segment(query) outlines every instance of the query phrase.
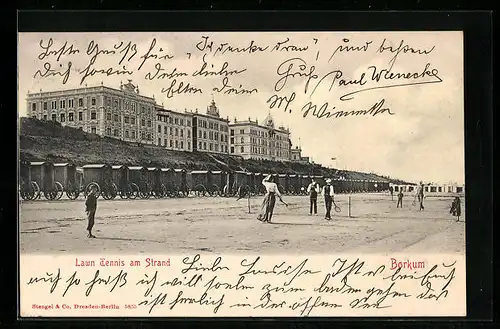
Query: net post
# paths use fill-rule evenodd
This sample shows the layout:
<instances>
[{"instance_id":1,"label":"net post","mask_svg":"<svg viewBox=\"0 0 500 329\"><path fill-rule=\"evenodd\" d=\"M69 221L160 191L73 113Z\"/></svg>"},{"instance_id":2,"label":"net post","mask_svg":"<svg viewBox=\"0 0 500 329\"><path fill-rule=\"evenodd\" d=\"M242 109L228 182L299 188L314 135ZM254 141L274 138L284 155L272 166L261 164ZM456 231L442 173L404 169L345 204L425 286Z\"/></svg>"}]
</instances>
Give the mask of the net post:
<instances>
[{"instance_id":1,"label":"net post","mask_svg":"<svg viewBox=\"0 0 500 329\"><path fill-rule=\"evenodd\" d=\"M348 217L351 218L351 196L349 196L348 199Z\"/></svg>"},{"instance_id":2,"label":"net post","mask_svg":"<svg viewBox=\"0 0 500 329\"><path fill-rule=\"evenodd\" d=\"M247 193L248 207L248 213L251 214L250 199L250 192Z\"/></svg>"}]
</instances>

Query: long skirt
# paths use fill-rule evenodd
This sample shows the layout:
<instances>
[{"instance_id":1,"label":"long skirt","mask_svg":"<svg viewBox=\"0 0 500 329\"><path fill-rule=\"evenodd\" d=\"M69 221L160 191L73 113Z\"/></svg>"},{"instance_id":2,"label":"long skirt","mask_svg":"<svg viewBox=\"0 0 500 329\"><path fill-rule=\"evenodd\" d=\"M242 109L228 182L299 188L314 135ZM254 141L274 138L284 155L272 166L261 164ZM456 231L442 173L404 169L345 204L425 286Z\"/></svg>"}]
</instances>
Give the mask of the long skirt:
<instances>
[{"instance_id":1,"label":"long skirt","mask_svg":"<svg viewBox=\"0 0 500 329\"><path fill-rule=\"evenodd\" d=\"M275 193L266 193L263 200L260 211L257 217L258 220L263 221L270 220L274 209L276 198Z\"/></svg>"}]
</instances>

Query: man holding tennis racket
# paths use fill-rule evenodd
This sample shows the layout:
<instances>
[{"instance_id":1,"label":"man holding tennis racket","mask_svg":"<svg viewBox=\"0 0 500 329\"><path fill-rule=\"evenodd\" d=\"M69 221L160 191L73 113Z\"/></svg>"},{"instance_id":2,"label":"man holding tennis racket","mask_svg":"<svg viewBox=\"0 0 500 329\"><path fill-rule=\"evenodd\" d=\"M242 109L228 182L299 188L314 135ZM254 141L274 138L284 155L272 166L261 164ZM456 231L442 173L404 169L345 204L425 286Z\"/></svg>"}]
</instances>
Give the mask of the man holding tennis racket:
<instances>
[{"instance_id":1,"label":"man holding tennis racket","mask_svg":"<svg viewBox=\"0 0 500 329\"><path fill-rule=\"evenodd\" d=\"M325 219L327 220L331 220L331 210L333 202L334 194L334 189L332 185L331 184L331 179L327 178L329 179L326 179L326 185L324 186L322 190L322 194L324 195L325 201L326 212Z\"/></svg>"}]
</instances>

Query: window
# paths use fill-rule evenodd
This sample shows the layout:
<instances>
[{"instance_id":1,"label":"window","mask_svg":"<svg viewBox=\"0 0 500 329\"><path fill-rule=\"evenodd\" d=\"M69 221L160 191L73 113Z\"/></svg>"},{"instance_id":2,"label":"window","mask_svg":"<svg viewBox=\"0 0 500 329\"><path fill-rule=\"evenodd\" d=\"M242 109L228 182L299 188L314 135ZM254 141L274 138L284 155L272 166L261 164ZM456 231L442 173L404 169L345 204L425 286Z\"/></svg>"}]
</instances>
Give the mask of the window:
<instances>
[{"instance_id":1,"label":"window","mask_svg":"<svg viewBox=\"0 0 500 329\"><path fill-rule=\"evenodd\" d=\"M112 119L112 115L109 111L106 116L106 119L109 121L113 120Z\"/></svg>"},{"instance_id":2,"label":"window","mask_svg":"<svg viewBox=\"0 0 500 329\"><path fill-rule=\"evenodd\" d=\"M172 124L173 122L173 121L172 117L169 117L169 123Z\"/></svg>"},{"instance_id":3,"label":"window","mask_svg":"<svg viewBox=\"0 0 500 329\"><path fill-rule=\"evenodd\" d=\"M203 141L203 149L205 150L207 149L206 145L207 146L205 141L204 143Z\"/></svg>"},{"instance_id":4,"label":"window","mask_svg":"<svg viewBox=\"0 0 500 329\"><path fill-rule=\"evenodd\" d=\"M241 143L244 143L244 139L245 138L241 137Z\"/></svg>"},{"instance_id":5,"label":"window","mask_svg":"<svg viewBox=\"0 0 500 329\"><path fill-rule=\"evenodd\" d=\"M78 102L78 106L81 107L83 107L83 98L79 98Z\"/></svg>"},{"instance_id":6,"label":"window","mask_svg":"<svg viewBox=\"0 0 500 329\"><path fill-rule=\"evenodd\" d=\"M187 130L187 137L190 138L191 136L191 131L189 130Z\"/></svg>"},{"instance_id":7,"label":"window","mask_svg":"<svg viewBox=\"0 0 500 329\"><path fill-rule=\"evenodd\" d=\"M73 122L74 120L74 113L69 113L68 116L68 121Z\"/></svg>"},{"instance_id":8,"label":"window","mask_svg":"<svg viewBox=\"0 0 500 329\"><path fill-rule=\"evenodd\" d=\"M141 119L141 126L143 126L144 128L145 124L145 119Z\"/></svg>"},{"instance_id":9,"label":"window","mask_svg":"<svg viewBox=\"0 0 500 329\"><path fill-rule=\"evenodd\" d=\"M218 152L218 146L220 145L216 144L215 145L215 151Z\"/></svg>"},{"instance_id":10,"label":"window","mask_svg":"<svg viewBox=\"0 0 500 329\"><path fill-rule=\"evenodd\" d=\"M129 116L124 116L124 120L125 124L129 124L130 120L129 121Z\"/></svg>"},{"instance_id":11,"label":"window","mask_svg":"<svg viewBox=\"0 0 500 329\"><path fill-rule=\"evenodd\" d=\"M152 121L150 120L147 121L147 126L150 127L152 127Z\"/></svg>"},{"instance_id":12,"label":"window","mask_svg":"<svg viewBox=\"0 0 500 329\"><path fill-rule=\"evenodd\" d=\"M136 124L136 118L135 117L131 117L130 120L131 120L131 124L134 125Z\"/></svg>"},{"instance_id":13,"label":"window","mask_svg":"<svg viewBox=\"0 0 500 329\"><path fill-rule=\"evenodd\" d=\"M174 128L170 127L170 135L173 135L173 129Z\"/></svg>"},{"instance_id":14,"label":"window","mask_svg":"<svg viewBox=\"0 0 500 329\"><path fill-rule=\"evenodd\" d=\"M231 129L230 131L230 135L233 136L234 136L234 129Z\"/></svg>"},{"instance_id":15,"label":"window","mask_svg":"<svg viewBox=\"0 0 500 329\"><path fill-rule=\"evenodd\" d=\"M231 153L234 153L234 147L231 147Z\"/></svg>"},{"instance_id":16,"label":"window","mask_svg":"<svg viewBox=\"0 0 500 329\"><path fill-rule=\"evenodd\" d=\"M168 129L167 126L164 126L164 134L167 134L168 133Z\"/></svg>"},{"instance_id":17,"label":"window","mask_svg":"<svg viewBox=\"0 0 500 329\"><path fill-rule=\"evenodd\" d=\"M176 119L175 117L174 122L177 126L179 122L177 117Z\"/></svg>"},{"instance_id":18,"label":"window","mask_svg":"<svg viewBox=\"0 0 500 329\"><path fill-rule=\"evenodd\" d=\"M232 137L231 140L231 144L234 144L234 137Z\"/></svg>"},{"instance_id":19,"label":"window","mask_svg":"<svg viewBox=\"0 0 500 329\"><path fill-rule=\"evenodd\" d=\"M52 101L51 104L51 109L57 109L57 102L56 101Z\"/></svg>"},{"instance_id":20,"label":"window","mask_svg":"<svg viewBox=\"0 0 500 329\"><path fill-rule=\"evenodd\" d=\"M46 110L47 110L47 102L43 102L43 109Z\"/></svg>"},{"instance_id":21,"label":"window","mask_svg":"<svg viewBox=\"0 0 500 329\"><path fill-rule=\"evenodd\" d=\"M169 145L170 143L170 148L173 148L173 140L170 140Z\"/></svg>"},{"instance_id":22,"label":"window","mask_svg":"<svg viewBox=\"0 0 500 329\"><path fill-rule=\"evenodd\" d=\"M202 142L199 142L198 148L201 149L202 149Z\"/></svg>"},{"instance_id":23,"label":"window","mask_svg":"<svg viewBox=\"0 0 500 329\"><path fill-rule=\"evenodd\" d=\"M114 121L116 122L120 121L119 120L118 114L114 114Z\"/></svg>"},{"instance_id":24,"label":"window","mask_svg":"<svg viewBox=\"0 0 500 329\"><path fill-rule=\"evenodd\" d=\"M91 129L91 133L96 134L96 127L92 127Z\"/></svg>"},{"instance_id":25,"label":"window","mask_svg":"<svg viewBox=\"0 0 500 329\"><path fill-rule=\"evenodd\" d=\"M184 123L184 119L180 119L180 125L182 125L183 127Z\"/></svg>"},{"instance_id":26,"label":"window","mask_svg":"<svg viewBox=\"0 0 500 329\"><path fill-rule=\"evenodd\" d=\"M180 137L183 137L184 134L182 133L184 132L182 128L180 131Z\"/></svg>"},{"instance_id":27,"label":"window","mask_svg":"<svg viewBox=\"0 0 500 329\"><path fill-rule=\"evenodd\" d=\"M228 147L226 144L225 148L225 152L228 153Z\"/></svg>"},{"instance_id":28,"label":"window","mask_svg":"<svg viewBox=\"0 0 500 329\"><path fill-rule=\"evenodd\" d=\"M91 101L91 105L94 106L96 105L96 98L92 98Z\"/></svg>"},{"instance_id":29,"label":"window","mask_svg":"<svg viewBox=\"0 0 500 329\"><path fill-rule=\"evenodd\" d=\"M36 103L32 103L32 111L36 111Z\"/></svg>"},{"instance_id":30,"label":"window","mask_svg":"<svg viewBox=\"0 0 500 329\"><path fill-rule=\"evenodd\" d=\"M206 131L203 131L203 138L206 139L207 138Z\"/></svg>"},{"instance_id":31,"label":"window","mask_svg":"<svg viewBox=\"0 0 500 329\"><path fill-rule=\"evenodd\" d=\"M191 147L190 142L187 142L187 148L189 151Z\"/></svg>"},{"instance_id":32,"label":"window","mask_svg":"<svg viewBox=\"0 0 500 329\"><path fill-rule=\"evenodd\" d=\"M200 129L198 134L199 138L203 137L202 136L202 132Z\"/></svg>"},{"instance_id":33,"label":"window","mask_svg":"<svg viewBox=\"0 0 500 329\"><path fill-rule=\"evenodd\" d=\"M178 142L176 139L175 144L175 148L178 148L179 147Z\"/></svg>"},{"instance_id":34,"label":"window","mask_svg":"<svg viewBox=\"0 0 500 329\"><path fill-rule=\"evenodd\" d=\"M47 120L47 115L43 115L43 120Z\"/></svg>"},{"instance_id":35,"label":"window","mask_svg":"<svg viewBox=\"0 0 500 329\"><path fill-rule=\"evenodd\" d=\"M167 139L164 139L163 144L164 147L168 146L167 145Z\"/></svg>"},{"instance_id":36,"label":"window","mask_svg":"<svg viewBox=\"0 0 500 329\"><path fill-rule=\"evenodd\" d=\"M78 114L78 120L81 121L83 120L83 112L80 111Z\"/></svg>"},{"instance_id":37,"label":"window","mask_svg":"<svg viewBox=\"0 0 500 329\"><path fill-rule=\"evenodd\" d=\"M129 131L127 130L125 130L125 138L129 138Z\"/></svg>"},{"instance_id":38,"label":"window","mask_svg":"<svg viewBox=\"0 0 500 329\"><path fill-rule=\"evenodd\" d=\"M187 126L191 126L191 121L189 120L187 120Z\"/></svg>"},{"instance_id":39,"label":"window","mask_svg":"<svg viewBox=\"0 0 500 329\"><path fill-rule=\"evenodd\" d=\"M132 139L135 139L136 137L136 131L132 131L131 133Z\"/></svg>"},{"instance_id":40,"label":"window","mask_svg":"<svg viewBox=\"0 0 500 329\"><path fill-rule=\"evenodd\" d=\"M145 138L145 132L142 131L141 134L141 140L144 140Z\"/></svg>"},{"instance_id":41,"label":"window","mask_svg":"<svg viewBox=\"0 0 500 329\"><path fill-rule=\"evenodd\" d=\"M60 122L65 122L65 115L66 114L62 113L60 115Z\"/></svg>"},{"instance_id":42,"label":"window","mask_svg":"<svg viewBox=\"0 0 500 329\"><path fill-rule=\"evenodd\" d=\"M114 136L117 137L119 136L119 130L118 129L114 129Z\"/></svg>"},{"instance_id":43,"label":"window","mask_svg":"<svg viewBox=\"0 0 500 329\"><path fill-rule=\"evenodd\" d=\"M213 144L211 143L209 143L209 150L212 151L213 149Z\"/></svg>"},{"instance_id":44,"label":"window","mask_svg":"<svg viewBox=\"0 0 500 329\"><path fill-rule=\"evenodd\" d=\"M111 136L111 128L107 128L106 130L106 134Z\"/></svg>"},{"instance_id":45,"label":"window","mask_svg":"<svg viewBox=\"0 0 500 329\"><path fill-rule=\"evenodd\" d=\"M151 133L147 133L147 140L152 140L152 138Z\"/></svg>"},{"instance_id":46,"label":"window","mask_svg":"<svg viewBox=\"0 0 500 329\"><path fill-rule=\"evenodd\" d=\"M60 103L60 108L65 108L65 100L61 100Z\"/></svg>"},{"instance_id":47,"label":"window","mask_svg":"<svg viewBox=\"0 0 500 329\"><path fill-rule=\"evenodd\" d=\"M158 146L161 146L161 138L158 138Z\"/></svg>"},{"instance_id":48,"label":"window","mask_svg":"<svg viewBox=\"0 0 500 329\"><path fill-rule=\"evenodd\" d=\"M240 134L244 134L245 133L244 129L240 129Z\"/></svg>"},{"instance_id":49,"label":"window","mask_svg":"<svg viewBox=\"0 0 500 329\"><path fill-rule=\"evenodd\" d=\"M114 108L118 108L118 100L115 99L114 102ZM93 105L95 105L94 103Z\"/></svg>"},{"instance_id":50,"label":"window","mask_svg":"<svg viewBox=\"0 0 500 329\"><path fill-rule=\"evenodd\" d=\"M69 99L68 102L68 106L69 108L73 108L74 106L74 100L73 99Z\"/></svg>"},{"instance_id":51,"label":"window","mask_svg":"<svg viewBox=\"0 0 500 329\"><path fill-rule=\"evenodd\" d=\"M93 111L91 113L91 120L95 120L96 118L96 113L97 112Z\"/></svg>"},{"instance_id":52,"label":"window","mask_svg":"<svg viewBox=\"0 0 500 329\"><path fill-rule=\"evenodd\" d=\"M162 132L161 125L158 125L158 133L161 133Z\"/></svg>"}]
</instances>

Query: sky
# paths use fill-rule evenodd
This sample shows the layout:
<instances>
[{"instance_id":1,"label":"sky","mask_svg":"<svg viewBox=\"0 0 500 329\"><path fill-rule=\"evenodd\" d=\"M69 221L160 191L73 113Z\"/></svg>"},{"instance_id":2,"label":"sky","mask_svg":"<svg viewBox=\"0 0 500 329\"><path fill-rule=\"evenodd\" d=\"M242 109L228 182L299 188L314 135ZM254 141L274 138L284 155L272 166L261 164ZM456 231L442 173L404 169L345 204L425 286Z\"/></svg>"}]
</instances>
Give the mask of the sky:
<instances>
[{"instance_id":1,"label":"sky","mask_svg":"<svg viewBox=\"0 0 500 329\"><path fill-rule=\"evenodd\" d=\"M464 160L463 41L461 32L260 32L256 32L96 33L20 33L18 37L19 115L26 116L26 93L101 85L116 88L129 79L138 86L141 94L152 97L166 108L181 111L185 109L205 111L213 97L223 117L263 121L270 112L276 123L290 128L293 146L301 145L303 156L309 156L316 163L343 169L371 172L411 181L463 184L465 177ZM312 109L304 116L308 103L315 104L319 110L324 103L329 112L360 110L368 110L383 100L381 107L390 110L374 115L317 118ZM393 77L398 73L414 73L415 77L386 79L375 80L374 72L390 71ZM168 94L174 80L177 87L181 83L202 91L198 92ZM225 93L230 87L221 90L224 83L224 72L241 72L226 75L226 85L254 92L241 94ZM285 111L285 103L271 107L273 96L293 98ZM163 73L184 72L184 76L155 76L159 66ZM220 74L207 76L193 74L202 68L206 62L205 70ZM353 94L351 99L341 98L345 94L371 88L376 88ZM107 74L117 70L127 71L126 74ZM55 53L66 45L64 54ZM66 82L64 72L69 72Z\"/></svg>"}]
</instances>

